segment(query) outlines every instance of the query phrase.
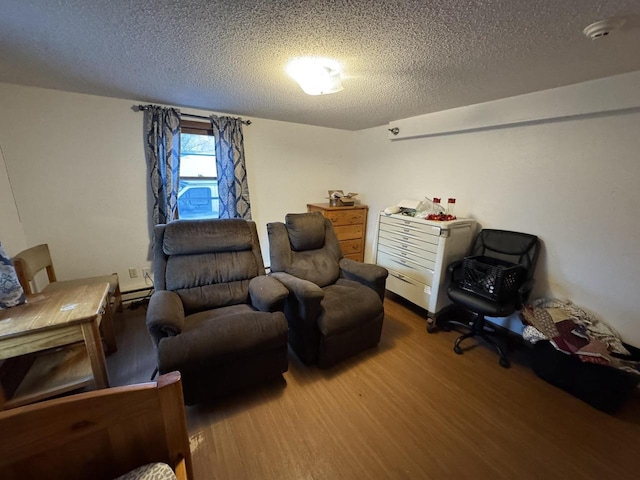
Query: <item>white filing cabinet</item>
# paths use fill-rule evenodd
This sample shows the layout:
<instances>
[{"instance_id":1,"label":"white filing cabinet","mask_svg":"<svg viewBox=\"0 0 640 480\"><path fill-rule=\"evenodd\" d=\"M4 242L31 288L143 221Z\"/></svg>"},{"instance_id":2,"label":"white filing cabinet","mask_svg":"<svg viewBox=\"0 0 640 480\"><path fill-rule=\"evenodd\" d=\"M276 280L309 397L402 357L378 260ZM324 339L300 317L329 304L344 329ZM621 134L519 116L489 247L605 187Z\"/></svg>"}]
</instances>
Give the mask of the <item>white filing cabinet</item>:
<instances>
[{"instance_id":1,"label":"white filing cabinet","mask_svg":"<svg viewBox=\"0 0 640 480\"><path fill-rule=\"evenodd\" d=\"M375 262L389 270L386 288L428 311L428 317L435 319L442 309L451 303L446 294L447 268L450 263L463 258L467 253L474 236L476 226L474 220L464 219L443 222L426 220L398 214L387 215L380 212L375 249Z\"/></svg>"}]
</instances>

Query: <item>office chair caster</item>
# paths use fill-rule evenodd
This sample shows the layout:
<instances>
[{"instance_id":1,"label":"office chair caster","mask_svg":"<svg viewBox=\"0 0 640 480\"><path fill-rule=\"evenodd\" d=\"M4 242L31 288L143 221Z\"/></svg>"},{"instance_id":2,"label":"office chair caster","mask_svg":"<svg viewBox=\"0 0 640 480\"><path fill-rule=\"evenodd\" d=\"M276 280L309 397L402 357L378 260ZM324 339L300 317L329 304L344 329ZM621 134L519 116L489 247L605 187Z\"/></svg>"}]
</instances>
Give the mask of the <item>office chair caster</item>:
<instances>
[{"instance_id":1,"label":"office chair caster","mask_svg":"<svg viewBox=\"0 0 640 480\"><path fill-rule=\"evenodd\" d=\"M435 319L431 318L427 318L426 331L429 333L434 333L438 327L436 323Z\"/></svg>"},{"instance_id":2,"label":"office chair caster","mask_svg":"<svg viewBox=\"0 0 640 480\"><path fill-rule=\"evenodd\" d=\"M508 359L500 356L499 363L503 368L508 368L510 367L510 363Z\"/></svg>"},{"instance_id":3,"label":"office chair caster","mask_svg":"<svg viewBox=\"0 0 640 480\"><path fill-rule=\"evenodd\" d=\"M457 345L455 345L453 349L454 352L459 355L462 355L463 353L462 349Z\"/></svg>"}]
</instances>

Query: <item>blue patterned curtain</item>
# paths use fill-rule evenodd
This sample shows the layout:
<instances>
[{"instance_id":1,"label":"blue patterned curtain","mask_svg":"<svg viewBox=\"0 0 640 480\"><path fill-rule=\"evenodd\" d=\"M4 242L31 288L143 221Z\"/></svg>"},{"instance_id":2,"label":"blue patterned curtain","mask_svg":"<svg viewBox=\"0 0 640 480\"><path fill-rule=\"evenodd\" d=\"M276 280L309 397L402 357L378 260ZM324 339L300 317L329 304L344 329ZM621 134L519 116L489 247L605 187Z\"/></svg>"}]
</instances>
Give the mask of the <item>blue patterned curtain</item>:
<instances>
[{"instance_id":1,"label":"blue patterned curtain","mask_svg":"<svg viewBox=\"0 0 640 480\"><path fill-rule=\"evenodd\" d=\"M180 135L180 111L173 108L166 108L150 105L145 108L145 134L146 138L145 153L149 170L150 183L154 201L152 213L153 224L163 224L171 222L178 217L177 206L177 199L179 183Z\"/></svg>"},{"instance_id":2,"label":"blue patterned curtain","mask_svg":"<svg viewBox=\"0 0 640 480\"><path fill-rule=\"evenodd\" d=\"M219 201L219 218L236 218L251 219L251 212L245 160L242 126L242 119L229 117L219 117L211 114L211 123L215 139L216 151L216 161Z\"/></svg>"}]
</instances>

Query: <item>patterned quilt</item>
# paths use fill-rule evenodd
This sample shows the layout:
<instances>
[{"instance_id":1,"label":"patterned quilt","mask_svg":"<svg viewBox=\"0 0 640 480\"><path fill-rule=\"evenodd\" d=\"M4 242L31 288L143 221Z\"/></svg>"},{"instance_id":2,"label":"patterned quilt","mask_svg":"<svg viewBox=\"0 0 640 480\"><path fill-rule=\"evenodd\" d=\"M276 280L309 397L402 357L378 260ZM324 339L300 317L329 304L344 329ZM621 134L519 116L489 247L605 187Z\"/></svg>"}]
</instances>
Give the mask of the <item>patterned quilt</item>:
<instances>
[{"instance_id":1,"label":"patterned quilt","mask_svg":"<svg viewBox=\"0 0 640 480\"><path fill-rule=\"evenodd\" d=\"M520 317L524 324L523 337L532 344L540 340L548 340L558 350L568 355L576 355L581 361L606 365L621 369L640 375L639 367L640 363L629 359L620 358L630 354L613 328L593 314L569 301L565 302L553 299L539 299L521 309Z\"/></svg>"}]
</instances>

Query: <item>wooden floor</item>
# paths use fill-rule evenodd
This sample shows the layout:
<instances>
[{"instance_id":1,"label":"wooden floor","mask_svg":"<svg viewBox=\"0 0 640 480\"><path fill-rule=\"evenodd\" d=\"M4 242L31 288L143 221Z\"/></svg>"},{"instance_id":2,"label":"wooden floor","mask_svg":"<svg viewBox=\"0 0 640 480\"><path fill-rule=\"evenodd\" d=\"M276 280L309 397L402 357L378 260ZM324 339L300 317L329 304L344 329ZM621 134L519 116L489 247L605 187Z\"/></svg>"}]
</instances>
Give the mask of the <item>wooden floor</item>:
<instances>
[{"instance_id":1,"label":"wooden floor","mask_svg":"<svg viewBox=\"0 0 640 480\"><path fill-rule=\"evenodd\" d=\"M640 478L640 399L637 394L615 417L599 411L539 379L526 364L526 352L517 355L510 370L499 367L495 353L484 345L468 349L461 357L451 351L457 332L426 333L423 313L393 296L385 300L386 315L381 345L328 371L302 365L292 353L284 381L211 404L186 408L196 479L297 479L301 480L340 479L635 479ZM117 316L118 351L107 359L112 383L118 385L148 381L154 366L153 347L144 326L143 308Z\"/></svg>"}]
</instances>

